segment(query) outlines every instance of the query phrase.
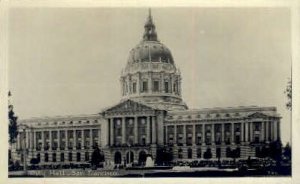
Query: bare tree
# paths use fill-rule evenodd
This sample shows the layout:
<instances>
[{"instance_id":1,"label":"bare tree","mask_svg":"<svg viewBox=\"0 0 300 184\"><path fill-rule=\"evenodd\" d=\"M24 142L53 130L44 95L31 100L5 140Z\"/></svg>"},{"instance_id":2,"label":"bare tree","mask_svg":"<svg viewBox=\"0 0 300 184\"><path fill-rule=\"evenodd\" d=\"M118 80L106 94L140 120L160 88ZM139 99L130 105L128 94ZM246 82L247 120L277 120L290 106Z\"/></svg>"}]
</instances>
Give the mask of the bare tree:
<instances>
[{"instance_id":1,"label":"bare tree","mask_svg":"<svg viewBox=\"0 0 300 184\"><path fill-rule=\"evenodd\" d=\"M289 111L290 110L292 109L292 82L291 78L288 82L287 86L284 92L287 96L288 102L287 100L286 107Z\"/></svg>"}]
</instances>

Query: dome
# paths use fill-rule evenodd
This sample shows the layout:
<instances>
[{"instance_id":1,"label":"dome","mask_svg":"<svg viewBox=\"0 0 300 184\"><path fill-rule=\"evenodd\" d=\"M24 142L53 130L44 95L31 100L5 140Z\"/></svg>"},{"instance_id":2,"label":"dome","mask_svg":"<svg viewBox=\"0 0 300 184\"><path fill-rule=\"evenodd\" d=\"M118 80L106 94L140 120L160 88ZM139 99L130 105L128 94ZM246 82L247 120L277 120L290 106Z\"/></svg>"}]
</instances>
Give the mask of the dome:
<instances>
[{"instance_id":1,"label":"dome","mask_svg":"<svg viewBox=\"0 0 300 184\"><path fill-rule=\"evenodd\" d=\"M144 40L131 50L129 56L128 60L128 64L143 62L157 62L174 64L173 58L171 53L169 49L163 44L158 41L146 41Z\"/></svg>"},{"instance_id":2,"label":"dome","mask_svg":"<svg viewBox=\"0 0 300 184\"><path fill-rule=\"evenodd\" d=\"M126 66L122 71L120 79L121 86L122 98L124 100L130 99L138 102L147 104L156 108L168 110L188 109L181 97L181 77L180 72L176 67L170 50L162 43L158 40L157 35L150 11L149 9L149 15L145 24L144 25L144 33L142 39L135 47L130 50Z\"/></svg>"}]
</instances>

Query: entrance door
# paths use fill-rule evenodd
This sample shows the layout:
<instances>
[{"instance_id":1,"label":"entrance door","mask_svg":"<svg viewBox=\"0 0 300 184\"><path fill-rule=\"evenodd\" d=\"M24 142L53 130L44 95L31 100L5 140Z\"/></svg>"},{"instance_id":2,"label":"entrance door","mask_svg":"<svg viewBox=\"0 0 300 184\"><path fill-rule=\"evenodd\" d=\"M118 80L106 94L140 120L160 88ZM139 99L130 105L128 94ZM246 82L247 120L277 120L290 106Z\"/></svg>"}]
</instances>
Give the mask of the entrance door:
<instances>
[{"instance_id":1,"label":"entrance door","mask_svg":"<svg viewBox=\"0 0 300 184\"><path fill-rule=\"evenodd\" d=\"M141 151L139 154L139 160L138 161L139 165L145 165L146 160L147 156L148 155L144 152L146 151Z\"/></svg>"},{"instance_id":2,"label":"entrance door","mask_svg":"<svg viewBox=\"0 0 300 184\"><path fill-rule=\"evenodd\" d=\"M127 153L126 156L126 163L128 164L129 163L133 163L134 159L134 153L131 151Z\"/></svg>"},{"instance_id":3,"label":"entrance door","mask_svg":"<svg viewBox=\"0 0 300 184\"><path fill-rule=\"evenodd\" d=\"M115 164L121 164L122 156L121 158L121 153L117 151L115 154L114 159Z\"/></svg>"}]
</instances>

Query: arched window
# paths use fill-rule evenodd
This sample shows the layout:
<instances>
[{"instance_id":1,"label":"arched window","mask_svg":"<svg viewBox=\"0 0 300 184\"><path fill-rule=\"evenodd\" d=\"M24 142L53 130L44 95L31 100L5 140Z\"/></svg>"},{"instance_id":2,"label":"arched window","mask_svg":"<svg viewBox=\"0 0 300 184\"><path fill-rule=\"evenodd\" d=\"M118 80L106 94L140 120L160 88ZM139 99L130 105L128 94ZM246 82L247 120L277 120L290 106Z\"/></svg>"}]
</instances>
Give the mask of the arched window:
<instances>
[{"instance_id":1,"label":"arched window","mask_svg":"<svg viewBox=\"0 0 300 184\"><path fill-rule=\"evenodd\" d=\"M122 158L122 156L120 152L118 150L116 153L115 151L114 160L115 164L121 164Z\"/></svg>"},{"instance_id":2,"label":"arched window","mask_svg":"<svg viewBox=\"0 0 300 184\"><path fill-rule=\"evenodd\" d=\"M188 150L188 158L191 159L192 159L192 149L190 147Z\"/></svg>"}]
</instances>

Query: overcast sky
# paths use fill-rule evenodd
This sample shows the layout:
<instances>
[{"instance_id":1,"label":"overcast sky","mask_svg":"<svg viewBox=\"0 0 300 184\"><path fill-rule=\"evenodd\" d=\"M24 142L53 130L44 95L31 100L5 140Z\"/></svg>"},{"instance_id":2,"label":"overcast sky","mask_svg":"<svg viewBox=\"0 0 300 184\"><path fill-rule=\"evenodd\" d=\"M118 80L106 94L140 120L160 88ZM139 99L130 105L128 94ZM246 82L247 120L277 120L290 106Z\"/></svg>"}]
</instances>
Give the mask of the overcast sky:
<instances>
[{"instance_id":1,"label":"overcast sky","mask_svg":"<svg viewBox=\"0 0 300 184\"><path fill-rule=\"evenodd\" d=\"M135 9L123 8L104 9L100 8L48 8L13 9L10 13L9 42L9 87L13 96L12 101L15 107L15 111L20 119L36 117L63 115L94 114L100 112L103 108L116 104L120 100L121 94L119 79L121 70L125 67L130 49L142 41L143 27L148 12L146 8ZM152 12L159 39L171 50L177 67L181 70L183 98L190 108L228 107L253 105L262 106L276 106L282 117L282 138L284 142L290 141L290 112L285 108L286 98L284 92L291 70L291 56L290 13L288 9L261 8L154 8Z\"/></svg>"}]
</instances>

